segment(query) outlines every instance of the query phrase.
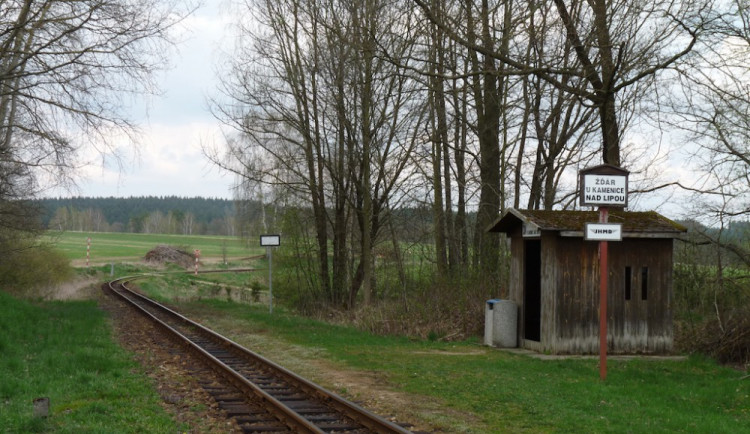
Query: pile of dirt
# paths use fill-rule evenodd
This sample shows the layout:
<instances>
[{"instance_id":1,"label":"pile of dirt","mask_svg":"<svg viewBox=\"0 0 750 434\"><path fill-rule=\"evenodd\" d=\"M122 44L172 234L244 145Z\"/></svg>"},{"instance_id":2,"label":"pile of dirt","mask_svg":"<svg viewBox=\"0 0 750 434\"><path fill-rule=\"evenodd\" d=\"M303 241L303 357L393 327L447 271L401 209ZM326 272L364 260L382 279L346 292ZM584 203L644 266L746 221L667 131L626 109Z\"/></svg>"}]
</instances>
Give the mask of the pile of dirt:
<instances>
[{"instance_id":1,"label":"pile of dirt","mask_svg":"<svg viewBox=\"0 0 750 434\"><path fill-rule=\"evenodd\" d=\"M193 267L195 263L195 257L190 253L184 250L174 246L164 245L158 245L147 253L144 258L145 261L149 263L161 265L170 264L175 264L185 268Z\"/></svg>"}]
</instances>

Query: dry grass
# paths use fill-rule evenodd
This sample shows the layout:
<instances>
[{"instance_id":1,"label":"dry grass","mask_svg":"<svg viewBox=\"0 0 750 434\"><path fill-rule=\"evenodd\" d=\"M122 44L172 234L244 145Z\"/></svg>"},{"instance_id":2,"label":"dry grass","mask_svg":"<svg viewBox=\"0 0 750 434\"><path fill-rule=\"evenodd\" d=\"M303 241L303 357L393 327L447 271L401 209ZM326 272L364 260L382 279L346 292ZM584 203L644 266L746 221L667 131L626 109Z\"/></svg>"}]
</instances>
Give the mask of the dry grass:
<instances>
[{"instance_id":1,"label":"dry grass","mask_svg":"<svg viewBox=\"0 0 750 434\"><path fill-rule=\"evenodd\" d=\"M354 326L358 328L375 334L417 337L423 339L448 341L461 340L474 336L481 335L484 325L484 303L489 297L481 290L471 285L450 287L435 287L429 290L413 294L401 299L380 300L368 306L361 306L349 311L327 311L324 319Z\"/></svg>"},{"instance_id":2,"label":"dry grass","mask_svg":"<svg viewBox=\"0 0 750 434\"><path fill-rule=\"evenodd\" d=\"M676 330L677 347L686 352L703 354L713 358L721 363L738 366L747 369L750 365L750 307L737 308L723 319L718 316L708 317L697 323L678 322Z\"/></svg>"}]
</instances>

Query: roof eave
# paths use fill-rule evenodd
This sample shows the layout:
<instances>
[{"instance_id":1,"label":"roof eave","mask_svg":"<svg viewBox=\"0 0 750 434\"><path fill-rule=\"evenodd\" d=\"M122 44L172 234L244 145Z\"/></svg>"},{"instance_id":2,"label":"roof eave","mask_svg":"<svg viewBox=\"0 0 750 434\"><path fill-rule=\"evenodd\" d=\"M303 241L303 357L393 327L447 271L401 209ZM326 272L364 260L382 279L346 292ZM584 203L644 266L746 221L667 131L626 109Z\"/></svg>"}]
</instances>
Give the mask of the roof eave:
<instances>
[{"instance_id":1,"label":"roof eave","mask_svg":"<svg viewBox=\"0 0 750 434\"><path fill-rule=\"evenodd\" d=\"M500 232L507 233L511 231L515 225L526 223L528 220L523 214L514 208L509 208L491 224L487 227L486 232Z\"/></svg>"}]
</instances>

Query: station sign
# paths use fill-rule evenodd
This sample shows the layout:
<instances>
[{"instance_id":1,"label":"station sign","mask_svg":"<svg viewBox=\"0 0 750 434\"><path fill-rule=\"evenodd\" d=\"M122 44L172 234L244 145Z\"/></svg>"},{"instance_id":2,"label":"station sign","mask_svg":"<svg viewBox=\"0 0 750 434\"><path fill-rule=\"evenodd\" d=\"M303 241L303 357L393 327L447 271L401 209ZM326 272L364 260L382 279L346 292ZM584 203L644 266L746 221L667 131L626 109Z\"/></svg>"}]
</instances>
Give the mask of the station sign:
<instances>
[{"instance_id":1,"label":"station sign","mask_svg":"<svg viewBox=\"0 0 750 434\"><path fill-rule=\"evenodd\" d=\"M607 298L608 276L608 241L622 241L622 225L618 223L608 223L608 207L627 207L628 201L628 179L629 171L619 167L607 164L596 166L579 171L580 201L581 206L599 206L599 223L585 223L585 240L599 241L599 269L600 273L599 312L599 350L600 356L599 365L601 381L606 379L607 365Z\"/></svg>"},{"instance_id":2,"label":"station sign","mask_svg":"<svg viewBox=\"0 0 750 434\"><path fill-rule=\"evenodd\" d=\"M585 175L582 189L583 205L600 205L620 206L625 207L627 204L627 177L623 176L603 175Z\"/></svg>"},{"instance_id":3,"label":"station sign","mask_svg":"<svg viewBox=\"0 0 750 434\"><path fill-rule=\"evenodd\" d=\"M522 238L537 238L541 237L541 231L539 227L535 223L527 222L522 224Z\"/></svg>"},{"instance_id":4,"label":"station sign","mask_svg":"<svg viewBox=\"0 0 750 434\"><path fill-rule=\"evenodd\" d=\"M261 235L260 238L260 246L267 246L271 247L280 246L280 235Z\"/></svg>"},{"instance_id":5,"label":"station sign","mask_svg":"<svg viewBox=\"0 0 750 434\"><path fill-rule=\"evenodd\" d=\"M618 223L585 223L585 239L592 241L622 241L622 224Z\"/></svg>"},{"instance_id":6,"label":"station sign","mask_svg":"<svg viewBox=\"0 0 750 434\"><path fill-rule=\"evenodd\" d=\"M583 206L602 206L627 207L628 203L628 171L614 166L606 165L602 165L596 167L584 170L580 172L580 204Z\"/></svg>"}]
</instances>

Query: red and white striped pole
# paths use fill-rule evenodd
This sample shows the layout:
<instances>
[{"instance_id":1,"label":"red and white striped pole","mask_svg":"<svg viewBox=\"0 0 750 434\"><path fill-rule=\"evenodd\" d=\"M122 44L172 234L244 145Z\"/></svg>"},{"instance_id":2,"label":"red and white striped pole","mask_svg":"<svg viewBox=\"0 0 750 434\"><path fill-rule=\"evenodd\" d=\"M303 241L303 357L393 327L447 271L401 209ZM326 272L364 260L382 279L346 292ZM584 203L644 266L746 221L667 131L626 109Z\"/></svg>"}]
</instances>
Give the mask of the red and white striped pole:
<instances>
[{"instance_id":1,"label":"red and white striped pole","mask_svg":"<svg viewBox=\"0 0 750 434\"><path fill-rule=\"evenodd\" d=\"M195 270L194 274L197 275L198 275L198 265L200 254L200 250L196 249L194 250L195 260Z\"/></svg>"},{"instance_id":2,"label":"red and white striped pole","mask_svg":"<svg viewBox=\"0 0 750 434\"><path fill-rule=\"evenodd\" d=\"M86 267L89 268L90 262L90 253L91 241L91 237L87 237L87 243L86 262Z\"/></svg>"}]
</instances>

